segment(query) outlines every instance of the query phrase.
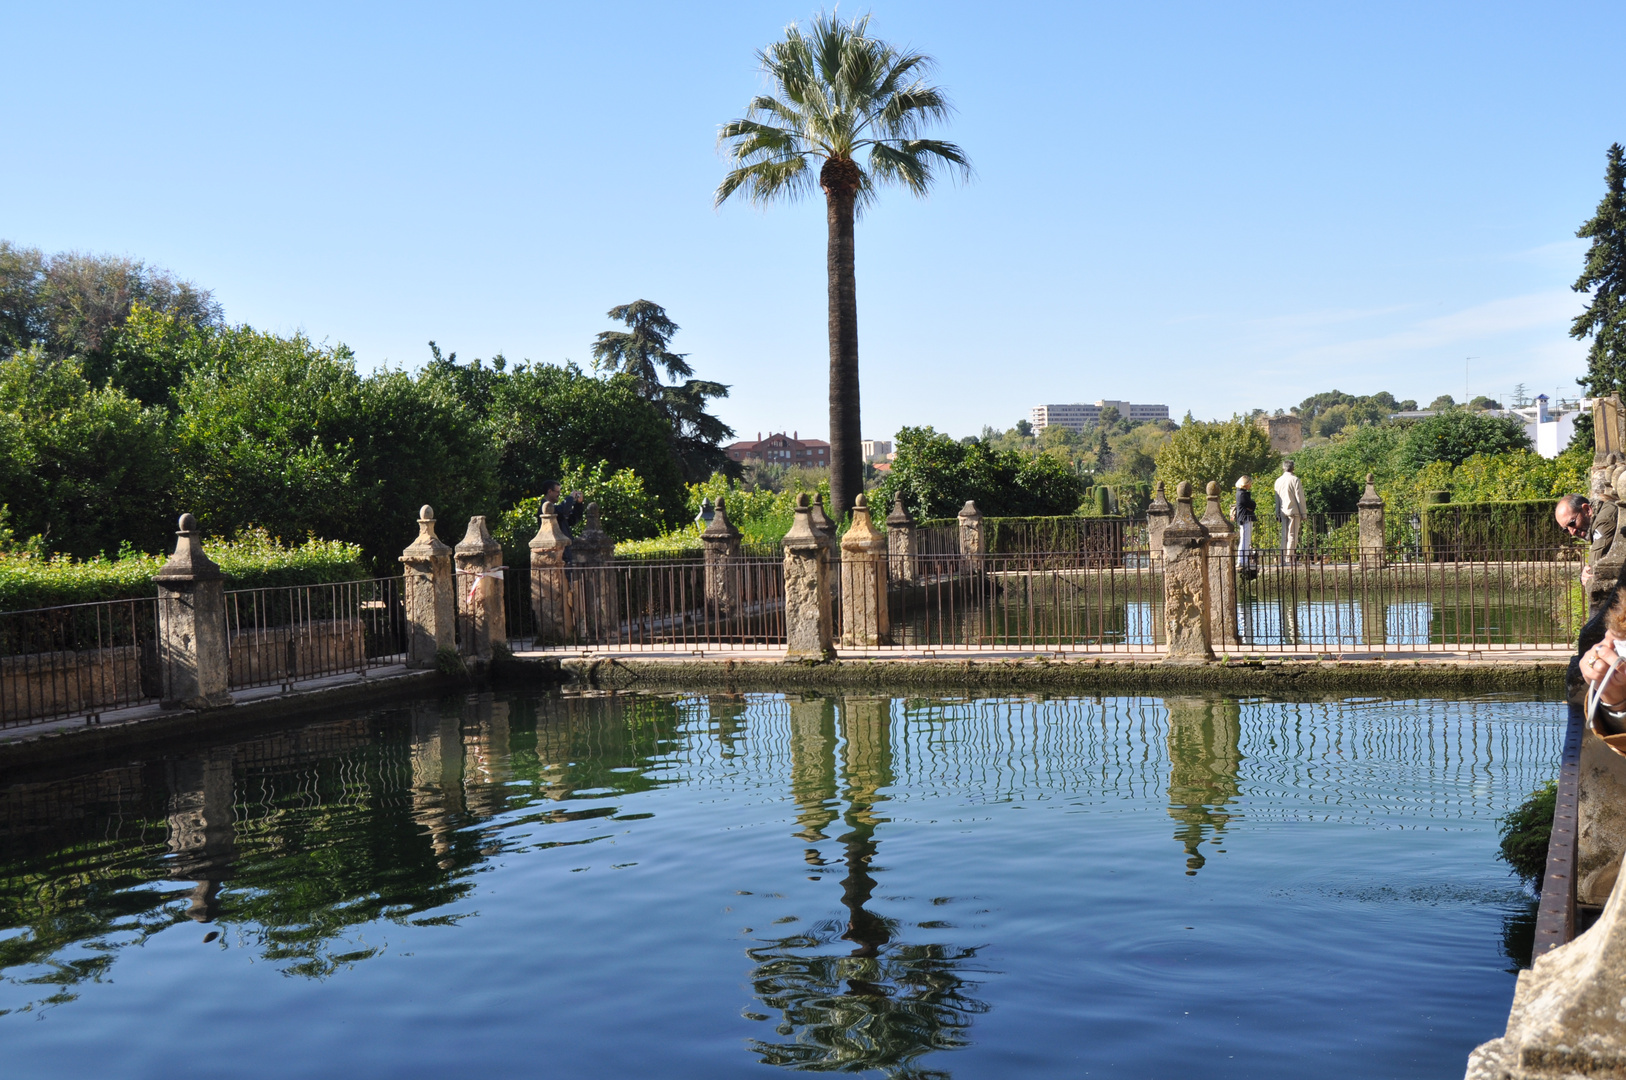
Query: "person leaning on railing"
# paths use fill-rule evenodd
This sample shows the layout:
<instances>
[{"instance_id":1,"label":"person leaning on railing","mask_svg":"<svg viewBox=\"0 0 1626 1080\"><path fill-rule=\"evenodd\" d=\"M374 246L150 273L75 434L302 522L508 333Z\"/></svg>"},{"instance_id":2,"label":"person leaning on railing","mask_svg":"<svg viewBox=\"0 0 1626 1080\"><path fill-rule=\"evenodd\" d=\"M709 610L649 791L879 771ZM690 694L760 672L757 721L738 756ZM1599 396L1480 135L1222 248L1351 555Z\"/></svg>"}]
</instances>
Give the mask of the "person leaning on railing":
<instances>
[{"instance_id":1,"label":"person leaning on railing","mask_svg":"<svg viewBox=\"0 0 1626 1080\"><path fill-rule=\"evenodd\" d=\"M1567 494L1560 499L1555 509L1555 520L1570 536L1585 536L1589 542L1588 562L1582 573L1582 587L1590 587L1593 576L1593 568L1608 551L1615 537L1618 518L1618 504L1607 497L1600 498L1596 506L1586 497L1578 494Z\"/></svg>"},{"instance_id":2,"label":"person leaning on railing","mask_svg":"<svg viewBox=\"0 0 1626 1080\"><path fill-rule=\"evenodd\" d=\"M1594 731L1613 751L1626 755L1626 663L1622 660L1626 651L1626 595L1617 585L1614 596L1604 614L1602 639L1585 650L1578 660L1579 674L1587 684L1586 707L1588 721Z\"/></svg>"},{"instance_id":3,"label":"person leaning on railing","mask_svg":"<svg viewBox=\"0 0 1626 1080\"><path fill-rule=\"evenodd\" d=\"M575 526L583 514L585 507L581 491L573 491L561 501L560 496L560 486L557 481L549 480L544 485L544 499L555 503L555 510L559 524L569 534L574 536Z\"/></svg>"}]
</instances>

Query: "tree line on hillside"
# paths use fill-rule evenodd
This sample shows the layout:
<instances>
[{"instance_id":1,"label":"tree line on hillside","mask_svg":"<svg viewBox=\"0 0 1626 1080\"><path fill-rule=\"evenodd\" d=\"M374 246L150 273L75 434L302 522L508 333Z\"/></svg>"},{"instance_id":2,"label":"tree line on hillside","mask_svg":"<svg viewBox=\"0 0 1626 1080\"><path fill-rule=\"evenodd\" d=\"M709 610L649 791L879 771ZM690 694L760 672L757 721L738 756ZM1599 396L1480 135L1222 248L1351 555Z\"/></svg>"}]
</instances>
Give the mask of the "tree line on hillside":
<instances>
[{"instance_id":1,"label":"tree line on hillside","mask_svg":"<svg viewBox=\"0 0 1626 1080\"><path fill-rule=\"evenodd\" d=\"M357 541L377 570L390 571L423 502L435 506L443 538L455 543L470 514L495 514L540 494L550 478L614 487L634 533L649 535L684 518L685 485L728 465L718 444L733 433L705 408L728 388L691 377L667 386L658 375L693 376L685 359L668 348L677 327L658 306L642 300L611 311L628 329L602 333L593 348L596 370L494 359L463 364L431 343L430 361L415 373L387 366L362 374L349 348L227 324L209 291L134 260L72 254L54 256L0 242L0 526L40 551L86 556L127 547L156 552L168 544L178 512L191 511L210 534L229 536L253 526L292 540L311 535Z\"/></svg>"}]
</instances>

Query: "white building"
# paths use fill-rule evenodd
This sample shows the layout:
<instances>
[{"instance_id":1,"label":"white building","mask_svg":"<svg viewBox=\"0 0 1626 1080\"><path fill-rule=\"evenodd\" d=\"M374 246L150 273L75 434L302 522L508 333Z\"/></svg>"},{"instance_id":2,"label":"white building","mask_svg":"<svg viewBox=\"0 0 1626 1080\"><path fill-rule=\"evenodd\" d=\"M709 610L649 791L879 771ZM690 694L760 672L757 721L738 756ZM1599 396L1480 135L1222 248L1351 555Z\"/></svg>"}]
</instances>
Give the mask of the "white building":
<instances>
[{"instance_id":1,"label":"white building","mask_svg":"<svg viewBox=\"0 0 1626 1080\"><path fill-rule=\"evenodd\" d=\"M887 458L892 452L893 445L891 440L869 439L861 440L862 456L866 462Z\"/></svg>"},{"instance_id":2,"label":"white building","mask_svg":"<svg viewBox=\"0 0 1626 1080\"><path fill-rule=\"evenodd\" d=\"M1030 411L1030 423L1037 433L1052 424L1080 432L1087 426L1097 422L1103 409L1113 406L1121 416L1133 422L1139 422L1169 419L1169 407L1161 404L1139 404L1118 400L1104 399L1092 404L1053 404L1034 406Z\"/></svg>"},{"instance_id":3,"label":"white building","mask_svg":"<svg viewBox=\"0 0 1626 1080\"><path fill-rule=\"evenodd\" d=\"M1574 434L1574 422L1583 409L1591 409L1591 400L1578 403L1563 402L1556 408L1550 407L1547 395L1539 395L1531 406L1506 410L1504 414L1518 419L1524 423L1526 432L1539 455L1546 458L1555 458L1567 447Z\"/></svg>"}]
</instances>

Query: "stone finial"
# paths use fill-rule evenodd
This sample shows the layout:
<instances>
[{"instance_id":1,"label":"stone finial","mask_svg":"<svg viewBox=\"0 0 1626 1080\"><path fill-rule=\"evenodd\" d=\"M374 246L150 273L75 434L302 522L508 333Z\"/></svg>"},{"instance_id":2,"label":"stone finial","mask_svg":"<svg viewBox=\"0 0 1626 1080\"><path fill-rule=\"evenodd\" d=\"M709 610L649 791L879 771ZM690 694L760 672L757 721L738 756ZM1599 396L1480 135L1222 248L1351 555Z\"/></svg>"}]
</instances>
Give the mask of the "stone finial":
<instances>
[{"instance_id":1,"label":"stone finial","mask_svg":"<svg viewBox=\"0 0 1626 1080\"><path fill-rule=\"evenodd\" d=\"M614 541L602 526L600 506L594 502L588 504L584 511L582 528L579 536L575 538L571 553L588 561L596 560L607 561L613 557Z\"/></svg>"},{"instance_id":2,"label":"stone finial","mask_svg":"<svg viewBox=\"0 0 1626 1080\"><path fill-rule=\"evenodd\" d=\"M967 500L963 508L959 511L958 516L961 520L972 519L980 519L982 515L976 506L974 500Z\"/></svg>"},{"instance_id":3,"label":"stone finial","mask_svg":"<svg viewBox=\"0 0 1626 1080\"><path fill-rule=\"evenodd\" d=\"M501 544L494 539L488 528L485 515L471 516L464 538L456 545L455 552L460 555L472 555L496 552L501 553Z\"/></svg>"},{"instance_id":4,"label":"stone finial","mask_svg":"<svg viewBox=\"0 0 1626 1080\"><path fill-rule=\"evenodd\" d=\"M793 523L783 539L782 544L785 549L801 550L819 547L825 542L813 525L813 508L807 495L803 493L798 496Z\"/></svg>"},{"instance_id":5,"label":"stone finial","mask_svg":"<svg viewBox=\"0 0 1626 1080\"><path fill-rule=\"evenodd\" d=\"M419 534L415 541L402 551L401 561L412 559L425 559L452 554L452 549L438 538L433 508L426 504L420 508L418 520Z\"/></svg>"},{"instance_id":6,"label":"stone finial","mask_svg":"<svg viewBox=\"0 0 1626 1080\"><path fill-rule=\"evenodd\" d=\"M1168 514L1172 513L1172 507L1166 498L1164 481L1158 480L1154 494L1148 508L1148 514L1158 512Z\"/></svg>"},{"instance_id":7,"label":"stone finial","mask_svg":"<svg viewBox=\"0 0 1626 1080\"><path fill-rule=\"evenodd\" d=\"M178 521L177 543L175 551L153 580L160 582L184 582L217 580L223 577L218 565L211 560L203 550L198 532L198 523L192 514L183 512Z\"/></svg>"},{"instance_id":8,"label":"stone finial","mask_svg":"<svg viewBox=\"0 0 1626 1080\"><path fill-rule=\"evenodd\" d=\"M834 538L835 524L825 511L822 492L814 495L810 509L812 526L816 532L828 538Z\"/></svg>"},{"instance_id":9,"label":"stone finial","mask_svg":"<svg viewBox=\"0 0 1626 1080\"><path fill-rule=\"evenodd\" d=\"M1163 540L1178 539L1199 538L1207 536L1207 531L1194 515L1192 485L1186 481L1181 481L1178 486L1173 518L1163 531Z\"/></svg>"},{"instance_id":10,"label":"stone finial","mask_svg":"<svg viewBox=\"0 0 1626 1080\"><path fill-rule=\"evenodd\" d=\"M1206 503L1200 523L1209 534L1223 537L1229 535L1231 531L1230 524L1225 517L1221 507L1220 485L1211 480L1206 486Z\"/></svg>"},{"instance_id":11,"label":"stone finial","mask_svg":"<svg viewBox=\"0 0 1626 1080\"><path fill-rule=\"evenodd\" d=\"M884 521L889 529L900 527L908 528L913 527L915 523L906 510L901 492L895 495L892 510Z\"/></svg>"},{"instance_id":12,"label":"stone finial","mask_svg":"<svg viewBox=\"0 0 1626 1080\"><path fill-rule=\"evenodd\" d=\"M1357 504L1358 508L1368 508L1381 507L1385 504L1375 487L1375 481L1374 474L1369 472L1366 476L1364 492Z\"/></svg>"},{"instance_id":13,"label":"stone finial","mask_svg":"<svg viewBox=\"0 0 1626 1080\"><path fill-rule=\"evenodd\" d=\"M861 552L882 551L885 547L885 535L874 526L865 496L859 492L853 506L851 523L841 542L842 552Z\"/></svg>"},{"instance_id":14,"label":"stone finial","mask_svg":"<svg viewBox=\"0 0 1626 1080\"><path fill-rule=\"evenodd\" d=\"M539 519L539 530L527 545L531 551L553 550L567 548L573 541L558 520L556 505L551 501L544 501Z\"/></svg>"},{"instance_id":15,"label":"stone finial","mask_svg":"<svg viewBox=\"0 0 1626 1080\"><path fill-rule=\"evenodd\" d=\"M726 511L726 500L720 497L717 501L712 519L702 533L702 539L721 540L739 539L740 531L729 521Z\"/></svg>"}]
</instances>

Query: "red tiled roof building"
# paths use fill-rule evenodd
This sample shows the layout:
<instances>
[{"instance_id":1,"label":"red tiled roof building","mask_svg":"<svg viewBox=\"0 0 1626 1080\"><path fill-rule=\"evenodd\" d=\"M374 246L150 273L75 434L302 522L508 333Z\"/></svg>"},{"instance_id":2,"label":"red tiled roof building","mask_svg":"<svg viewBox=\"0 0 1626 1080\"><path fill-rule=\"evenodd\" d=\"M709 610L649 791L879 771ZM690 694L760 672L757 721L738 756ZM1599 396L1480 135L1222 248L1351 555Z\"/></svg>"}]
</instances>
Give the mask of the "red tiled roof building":
<instances>
[{"instance_id":1,"label":"red tiled roof building","mask_svg":"<svg viewBox=\"0 0 1626 1080\"><path fill-rule=\"evenodd\" d=\"M725 448L731 460L738 462L754 461L780 465L818 467L829 467L829 443L821 440L800 440L795 432L788 434L771 432L766 439L759 433L756 441L738 441Z\"/></svg>"}]
</instances>

